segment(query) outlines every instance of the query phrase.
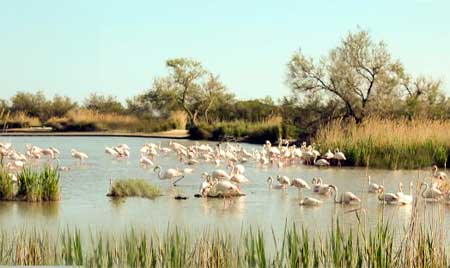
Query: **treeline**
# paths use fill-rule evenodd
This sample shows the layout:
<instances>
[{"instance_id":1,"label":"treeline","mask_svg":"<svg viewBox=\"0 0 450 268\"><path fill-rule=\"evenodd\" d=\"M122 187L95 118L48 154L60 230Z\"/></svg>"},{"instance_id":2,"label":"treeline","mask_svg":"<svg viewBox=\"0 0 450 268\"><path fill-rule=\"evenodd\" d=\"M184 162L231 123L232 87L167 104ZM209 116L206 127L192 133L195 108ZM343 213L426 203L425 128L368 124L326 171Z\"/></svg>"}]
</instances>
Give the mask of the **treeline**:
<instances>
[{"instance_id":1,"label":"treeline","mask_svg":"<svg viewBox=\"0 0 450 268\"><path fill-rule=\"evenodd\" d=\"M87 130L157 131L178 128L188 128L193 138L212 139L220 139L231 137L256 141L275 140L279 137L297 139L304 139L313 136L319 127L336 119L361 123L369 116L380 116L384 118L421 119L448 119L450 115L450 102L447 96L443 93L442 82L425 76L414 77L408 74L402 64L391 56L385 43L373 41L368 31L360 30L348 33L337 47L319 59L312 59L304 55L302 51L295 52L287 62L286 84L291 88L291 94L276 100L268 97L262 99L240 100L226 86L218 75L209 71L198 61L186 57L166 60L167 75L155 78L151 88L123 103L112 96L93 94L89 96L81 103L77 103L65 96L55 96L48 100L42 92L33 93L19 92L9 100L0 100L1 121L9 127L50 126L56 131Z\"/></svg>"}]
</instances>

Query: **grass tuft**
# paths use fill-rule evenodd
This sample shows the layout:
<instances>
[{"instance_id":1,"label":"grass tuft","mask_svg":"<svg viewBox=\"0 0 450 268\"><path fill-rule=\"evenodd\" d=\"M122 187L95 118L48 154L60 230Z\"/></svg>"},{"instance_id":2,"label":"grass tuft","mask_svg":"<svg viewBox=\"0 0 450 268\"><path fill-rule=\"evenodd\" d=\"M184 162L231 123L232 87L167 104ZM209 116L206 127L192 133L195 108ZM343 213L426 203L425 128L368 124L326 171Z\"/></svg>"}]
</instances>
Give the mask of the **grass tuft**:
<instances>
[{"instance_id":1,"label":"grass tuft","mask_svg":"<svg viewBox=\"0 0 450 268\"><path fill-rule=\"evenodd\" d=\"M150 183L143 179L119 179L113 181L111 187L110 191L107 196L116 197L141 197L146 198L153 199L159 196L161 196L161 192L160 188Z\"/></svg>"}]
</instances>

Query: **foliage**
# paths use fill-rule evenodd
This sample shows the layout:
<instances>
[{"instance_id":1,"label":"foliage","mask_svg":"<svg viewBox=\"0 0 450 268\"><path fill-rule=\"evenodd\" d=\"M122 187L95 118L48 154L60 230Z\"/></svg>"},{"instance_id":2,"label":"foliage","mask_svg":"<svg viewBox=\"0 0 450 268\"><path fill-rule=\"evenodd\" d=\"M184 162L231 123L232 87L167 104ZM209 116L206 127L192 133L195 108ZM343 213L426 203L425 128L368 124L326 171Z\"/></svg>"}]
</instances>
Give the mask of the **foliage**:
<instances>
[{"instance_id":1,"label":"foliage","mask_svg":"<svg viewBox=\"0 0 450 268\"><path fill-rule=\"evenodd\" d=\"M39 91L35 93L19 92L11 98L11 106L7 108L13 115L22 114L28 117L34 118L38 118L41 122L45 122L48 119L52 117L59 117L63 116L70 110L76 107L78 105L67 97L55 95L52 100L47 100L43 92Z\"/></svg>"},{"instance_id":2,"label":"foliage","mask_svg":"<svg viewBox=\"0 0 450 268\"><path fill-rule=\"evenodd\" d=\"M404 67L399 61L393 60L384 42L374 42L367 31L360 30L354 33L349 33L342 41L340 45L330 51L327 57L321 58L318 63L303 55L300 51L295 53L288 64L288 76L287 81L294 93L314 95L339 103L341 109L345 109L344 116L349 116L359 122L369 115L384 113L388 111L392 114L400 104L407 102L410 109L416 109L415 101L422 95L426 96L440 91L440 82L423 80L423 83L416 83L416 88L409 86L411 78L404 72Z\"/></svg>"},{"instance_id":3,"label":"foliage","mask_svg":"<svg viewBox=\"0 0 450 268\"><path fill-rule=\"evenodd\" d=\"M166 65L170 71L168 76L155 79L152 89L143 96L162 114L166 114L171 111L182 109L187 113L190 124L197 124L198 118L201 115L205 121L209 122L208 113L214 103L219 99L224 99L224 96L232 96L226 90L218 76L207 71L198 61L185 58L175 58L166 61Z\"/></svg>"},{"instance_id":4,"label":"foliage","mask_svg":"<svg viewBox=\"0 0 450 268\"><path fill-rule=\"evenodd\" d=\"M124 108L122 104L113 96L102 95L94 93L93 93L85 99L84 104L84 108L100 113L111 114L119 114L123 113L125 109Z\"/></svg>"},{"instance_id":5,"label":"foliage","mask_svg":"<svg viewBox=\"0 0 450 268\"><path fill-rule=\"evenodd\" d=\"M153 199L161 195L161 191L160 188L154 185L143 179L119 179L113 181L111 187L110 191L107 196L116 197L142 197L146 198Z\"/></svg>"}]
</instances>

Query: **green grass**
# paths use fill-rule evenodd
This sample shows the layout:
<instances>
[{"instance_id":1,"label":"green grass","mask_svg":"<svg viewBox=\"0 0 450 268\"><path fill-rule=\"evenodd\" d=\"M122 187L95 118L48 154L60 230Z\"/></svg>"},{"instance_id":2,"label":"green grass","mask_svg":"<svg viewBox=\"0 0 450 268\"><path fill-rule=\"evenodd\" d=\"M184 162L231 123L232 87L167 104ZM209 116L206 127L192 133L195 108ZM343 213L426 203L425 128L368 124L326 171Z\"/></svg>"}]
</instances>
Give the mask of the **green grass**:
<instances>
[{"instance_id":1,"label":"green grass","mask_svg":"<svg viewBox=\"0 0 450 268\"><path fill-rule=\"evenodd\" d=\"M60 175L56 168L53 168L49 166L46 166L37 171L30 168L23 168L17 175L17 182L13 182L11 175L6 169L0 169L0 200L11 201L16 200L32 202L49 201L56 201L60 199Z\"/></svg>"},{"instance_id":2,"label":"green grass","mask_svg":"<svg viewBox=\"0 0 450 268\"><path fill-rule=\"evenodd\" d=\"M111 187L110 191L107 196L116 197L141 197L146 198L153 199L159 196L161 196L161 192L160 188L154 185L143 179L119 179L113 181Z\"/></svg>"},{"instance_id":3,"label":"green grass","mask_svg":"<svg viewBox=\"0 0 450 268\"><path fill-rule=\"evenodd\" d=\"M411 242L404 240L398 246L394 246L396 239L401 239L403 234L395 236L390 224L380 224L369 233L362 230L344 232L344 227L336 222L327 235L311 235L304 229L294 225L287 227L281 237L250 228L234 236L227 232L207 230L197 233L170 227L165 233L138 231L132 229L118 236L100 232L91 235L89 239L82 237L79 230L67 229L54 235L41 231L34 230L2 231L0 235L0 264L5 265L82 265L89 267L294 267L447 267L449 260L444 242L435 239L433 232L424 226L419 226L419 231Z\"/></svg>"}]
</instances>

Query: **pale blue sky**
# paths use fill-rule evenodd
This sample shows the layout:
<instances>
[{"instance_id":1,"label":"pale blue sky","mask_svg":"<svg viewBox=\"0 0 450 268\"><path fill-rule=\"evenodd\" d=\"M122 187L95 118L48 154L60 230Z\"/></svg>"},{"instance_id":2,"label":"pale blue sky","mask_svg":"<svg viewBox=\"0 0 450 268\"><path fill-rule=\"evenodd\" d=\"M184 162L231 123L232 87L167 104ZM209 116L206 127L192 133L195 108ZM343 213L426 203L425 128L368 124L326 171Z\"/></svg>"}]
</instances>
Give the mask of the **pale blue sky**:
<instances>
[{"instance_id":1,"label":"pale blue sky","mask_svg":"<svg viewBox=\"0 0 450 268\"><path fill-rule=\"evenodd\" d=\"M315 57L325 54L350 30L355 30L358 25L370 31L375 39L384 39L394 57L400 59L410 73L430 75L445 80L445 88L449 93L450 71L450 1L441 0L379 1L346 0L336 1L214 1L110 1L68 0L0 0L0 98L8 98L18 90L35 91L41 88L49 97L56 93L70 96L80 101L92 91L116 95L121 100L139 93L151 86L153 78L165 74L165 59L173 57L190 57L200 60L209 70L220 75L223 81L238 97L247 98L270 96L277 98L289 94L289 89L284 85L286 65L292 53L300 47L305 54Z\"/></svg>"}]
</instances>

